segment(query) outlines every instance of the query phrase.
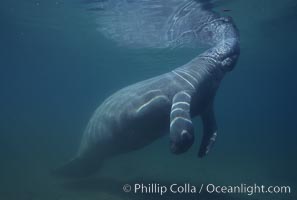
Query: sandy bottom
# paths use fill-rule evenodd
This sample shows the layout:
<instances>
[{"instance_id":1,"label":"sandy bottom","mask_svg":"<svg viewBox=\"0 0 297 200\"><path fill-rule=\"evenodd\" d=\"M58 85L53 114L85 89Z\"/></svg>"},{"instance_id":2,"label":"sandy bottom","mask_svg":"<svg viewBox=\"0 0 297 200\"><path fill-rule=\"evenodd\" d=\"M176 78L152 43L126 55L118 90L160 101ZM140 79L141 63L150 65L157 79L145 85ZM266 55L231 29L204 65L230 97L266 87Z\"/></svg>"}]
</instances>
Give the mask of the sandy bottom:
<instances>
[{"instance_id":1,"label":"sandy bottom","mask_svg":"<svg viewBox=\"0 0 297 200\"><path fill-rule=\"evenodd\" d=\"M141 150L109 160L97 174L86 179L72 180L58 179L50 175L50 170L65 160L65 156L51 150L46 150L32 153L28 153L18 157L2 157L5 162L1 162L0 183L0 200L7 200L148 200L155 199L192 200L196 199L207 200L236 200L255 199L260 200L264 199L271 200L296 200L297 184L296 186L297 175L296 171L297 165L294 151L288 154L288 150L280 151L275 148L269 147L269 141L265 141L267 146L260 145L251 138L243 134L240 138L227 138L221 137L214 150L204 159L197 159L198 144L194 145L188 153L179 156L173 155L169 152L167 138L164 138ZM291 186L291 194L256 194L250 196L246 194L210 194L205 191L200 194L173 194L167 193L162 196L158 195L125 193L122 188L126 184L132 184L136 183L150 184L155 183L168 186L174 183L181 184L189 183L198 187L202 184L210 184L232 186L243 184L251 185L255 184L269 186ZM244 143L237 142L244 139ZM261 142L261 137L256 140Z\"/></svg>"}]
</instances>

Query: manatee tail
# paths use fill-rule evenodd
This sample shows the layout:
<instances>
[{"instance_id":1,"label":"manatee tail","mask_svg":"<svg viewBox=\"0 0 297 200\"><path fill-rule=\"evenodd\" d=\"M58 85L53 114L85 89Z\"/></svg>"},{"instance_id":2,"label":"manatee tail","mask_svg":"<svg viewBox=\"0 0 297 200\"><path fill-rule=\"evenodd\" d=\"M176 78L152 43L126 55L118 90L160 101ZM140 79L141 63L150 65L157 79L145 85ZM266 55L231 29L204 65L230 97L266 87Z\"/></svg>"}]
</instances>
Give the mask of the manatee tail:
<instances>
[{"instance_id":1,"label":"manatee tail","mask_svg":"<svg viewBox=\"0 0 297 200\"><path fill-rule=\"evenodd\" d=\"M63 178L81 178L89 176L97 172L99 169L102 163L97 160L93 160L93 159L90 160L82 159L78 157L71 160L65 164L51 171L52 175Z\"/></svg>"}]
</instances>

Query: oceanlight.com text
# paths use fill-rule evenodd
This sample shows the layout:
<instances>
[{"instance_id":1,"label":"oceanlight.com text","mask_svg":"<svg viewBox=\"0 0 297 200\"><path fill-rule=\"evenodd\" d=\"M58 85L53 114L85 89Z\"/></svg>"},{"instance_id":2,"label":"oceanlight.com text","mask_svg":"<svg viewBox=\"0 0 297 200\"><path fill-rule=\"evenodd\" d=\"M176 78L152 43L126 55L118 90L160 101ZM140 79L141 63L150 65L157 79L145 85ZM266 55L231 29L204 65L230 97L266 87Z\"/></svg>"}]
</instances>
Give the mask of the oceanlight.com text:
<instances>
[{"instance_id":1,"label":"oceanlight.com text","mask_svg":"<svg viewBox=\"0 0 297 200\"><path fill-rule=\"evenodd\" d=\"M179 184L174 183L170 185L164 185L157 183L143 184L145 183L136 183L134 184L125 184L123 187L123 191L127 193L130 192L136 194L156 194L163 195L167 193L178 194L197 194L204 193L215 194L213 193L220 194L244 194L248 195L261 194L291 194L291 186L269 186L254 184L224 185L207 184L203 184L197 185L189 183Z\"/></svg>"}]
</instances>

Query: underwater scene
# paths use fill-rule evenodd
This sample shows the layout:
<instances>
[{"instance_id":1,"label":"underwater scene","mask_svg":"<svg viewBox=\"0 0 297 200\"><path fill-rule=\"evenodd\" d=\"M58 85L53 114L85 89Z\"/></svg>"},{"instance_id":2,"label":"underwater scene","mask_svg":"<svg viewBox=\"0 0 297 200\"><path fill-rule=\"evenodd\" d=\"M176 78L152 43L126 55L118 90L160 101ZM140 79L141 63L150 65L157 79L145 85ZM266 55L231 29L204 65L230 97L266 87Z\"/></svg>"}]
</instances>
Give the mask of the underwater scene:
<instances>
[{"instance_id":1,"label":"underwater scene","mask_svg":"<svg viewBox=\"0 0 297 200\"><path fill-rule=\"evenodd\" d=\"M0 200L172 200L297 200L297 77L297 2L292 0L71 0L1 0L0 15L1 28L0 41Z\"/></svg>"}]
</instances>

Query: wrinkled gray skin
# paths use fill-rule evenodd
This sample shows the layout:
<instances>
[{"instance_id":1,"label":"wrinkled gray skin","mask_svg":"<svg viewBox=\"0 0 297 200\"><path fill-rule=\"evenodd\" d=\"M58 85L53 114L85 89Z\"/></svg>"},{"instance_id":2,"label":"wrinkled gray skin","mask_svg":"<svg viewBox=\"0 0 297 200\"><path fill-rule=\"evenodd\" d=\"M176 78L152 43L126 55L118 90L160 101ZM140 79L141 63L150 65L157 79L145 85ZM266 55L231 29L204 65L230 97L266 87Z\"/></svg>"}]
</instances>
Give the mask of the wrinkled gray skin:
<instances>
[{"instance_id":1,"label":"wrinkled gray skin","mask_svg":"<svg viewBox=\"0 0 297 200\"><path fill-rule=\"evenodd\" d=\"M73 177L86 176L96 172L104 160L116 155L139 149L170 132L170 148L173 153L178 154L187 151L194 142L194 130L191 118L200 115L203 123L203 135L198 155L202 157L207 154L216 139L217 129L213 108L215 94L225 73L233 69L239 54L239 37L237 29L230 18L219 16L213 12L208 10L194 1L185 1L175 4L174 13L168 14L167 21L164 25L167 29L165 37L160 38L154 46L167 43L163 46L180 46L181 44L192 43L198 40L203 40L206 44L211 45L209 49L186 64L168 73L131 85L120 90L105 100L96 110L86 127L78 154L68 163L54 171L58 175ZM145 46L149 41L143 41ZM128 42L120 39L124 43Z\"/></svg>"}]
</instances>

